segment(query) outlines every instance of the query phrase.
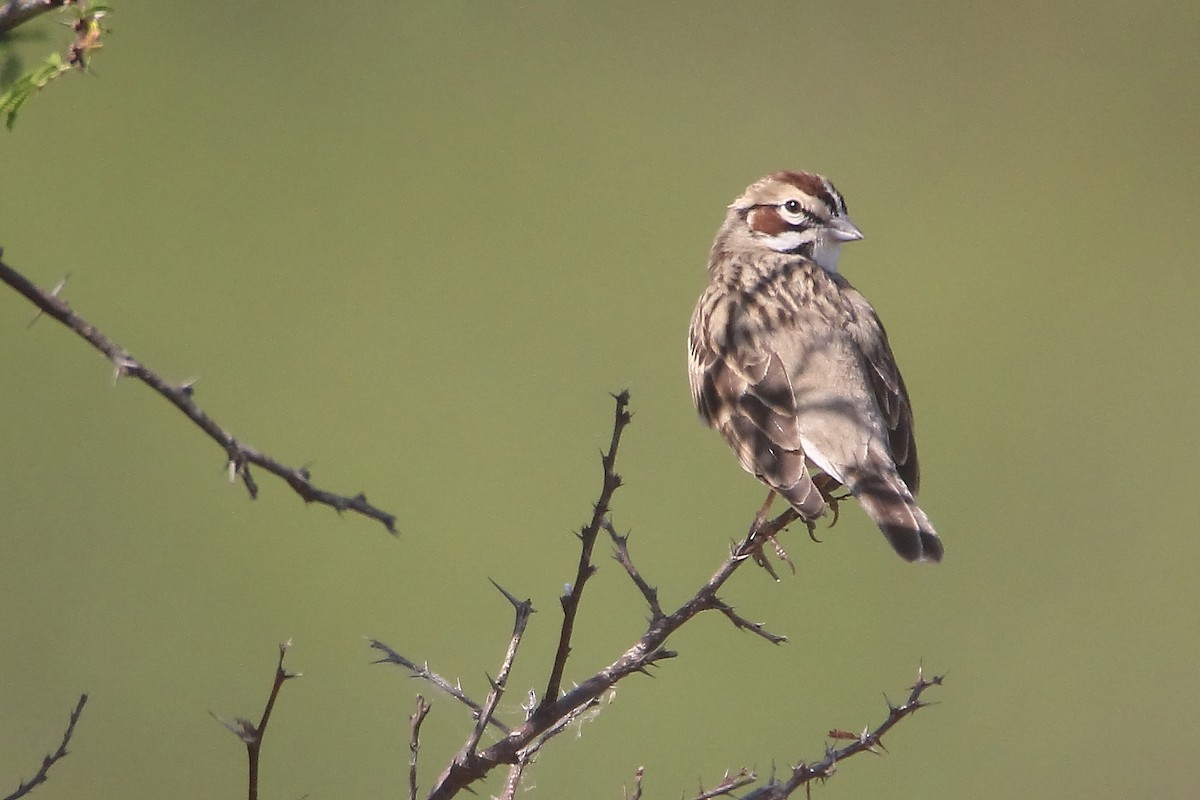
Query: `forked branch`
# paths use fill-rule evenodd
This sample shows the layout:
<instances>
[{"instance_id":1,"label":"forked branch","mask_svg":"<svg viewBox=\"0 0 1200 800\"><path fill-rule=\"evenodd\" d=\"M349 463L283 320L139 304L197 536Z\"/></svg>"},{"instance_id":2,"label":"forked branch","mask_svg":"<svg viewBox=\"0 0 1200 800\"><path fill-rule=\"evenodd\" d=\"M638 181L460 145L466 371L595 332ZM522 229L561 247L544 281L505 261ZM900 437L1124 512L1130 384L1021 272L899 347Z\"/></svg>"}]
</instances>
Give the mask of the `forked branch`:
<instances>
[{"instance_id":1,"label":"forked branch","mask_svg":"<svg viewBox=\"0 0 1200 800\"><path fill-rule=\"evenodd\" d=\"M608 515L613 493L622 483L614 467L621 434L630 421L627 391L616 395L615 421L609 448L602 456L603 484L590 521L580 532L581 552L575 582L561 598L564 616L557 649L550 667L546 695L526 705L526 719L510 728L495 723L493 698L504 689L502 679L493 680L489 701L478 705L455 687L460 700L471 708L477 722L464 745L436 781L428 796L432 800L447 800L478 781L502 764L510 767L502 798L512 797L525 767L549 739L596 712L604 697L623 679L635 673L648 673L650 668L677 655L666 646L671 635L704 611L719 611L740 630L747 630L777 645L786 640L739 614L717 594L735 571L747 560L761 558L762 547L796 518L785 513L761 526L736 544L710 578L689 598L668 614L662 609L657 592L634 565L626 537L618 534ZM651 608L651 617L646 632L616 660L563 693L561 687L577 613L586 581L597 571L591 557L599 531L606 531L614 542L615 556ZM837 762L862 751L881 747L880 739L894 724L924 705L920 693L941 679L921 679L906 704L890 708L888 720L841 748L828 750L823 761L794 767L785 781L772 780L755 791L755 797L781 798L816 778L828 778ZM406 667L413 675L447 688L449 683L374 639L371 646L387 654L382 660ZM753 774L745 771L726 776L718 786L699 795L704 798L726 795L757 780ZM518 611L518 619L501 674L504 678L528 616L521 618L521 603L505 592ZM479 751L480 734L486 724L498 725L505 736L490 746Z\"/></svg>"},{"instance_id":2,"label":"forked branch","mask_svg":"<svg viewBox=\"0 0 1200 800\"><path fill-rule=\"evenodd\" d=\"M288 680L299 677L302 673L291 673L284 668L284 659L287 651L291 645L289 641L280 644L278 658L272 686L258 724L244 718L238 718L227 720L212 716L240 739L247 748L248 762L248 800L257 800L259 784L259 768L261 747L266 730L281 687Z\"/></svg>"}]
</instances>

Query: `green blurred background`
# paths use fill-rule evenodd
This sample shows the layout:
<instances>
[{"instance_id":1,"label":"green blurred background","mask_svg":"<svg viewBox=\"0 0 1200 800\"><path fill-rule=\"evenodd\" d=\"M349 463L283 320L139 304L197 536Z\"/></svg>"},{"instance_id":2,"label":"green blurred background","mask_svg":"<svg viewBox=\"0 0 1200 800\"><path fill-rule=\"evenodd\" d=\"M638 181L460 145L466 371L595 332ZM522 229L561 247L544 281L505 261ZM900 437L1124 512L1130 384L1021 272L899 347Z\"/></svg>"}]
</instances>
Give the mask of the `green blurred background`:
<instances>
[{"instance_id":1,"label":"green blurred background","mask_svg":"<svg viewBox=\"0 0 1200 800\"><path fill-rule=\"evenodd\" d=\"M599 719L551 743L526 778L532 796L617 798L642 764L650 797L677 797L746 764L762 771L821 755L825 730L875 724L924 665L949 676L939 701L890 735L888 756L849 761L820 797L1195 797L1200 778L1194 748L1200 676L1196 309L1200 167L1200 5L1193 3L792 3L586 4L118 3L93 77L68 76L34 99L0 143L0 239L7 261L46 287L71 273L66 295L79 312L171 380L199 376L197 400L236 435L290 463L310 463L318 484L368 497L399 515L399 540L363 519L304 504L265 473L258 502L224 480L221 452L161 399L131 380L112 385L110 367L83 343L6 288L0 291L0 784L16 785L55 745L79 691L93 695L68 757L37 797L234 797L244 792L243 750L208 714L258 716L279 640L295 638L288 664L306 676L286 687L264 750L263 793L274 798L401 795L413 694L431 690L372 660L362 636L378 637L483 695L507 640L512 615L489 576L537 607L503 710L513 720L526 687L542 687L560 615L557 598L578 557L572 531L589 516L611 422L610 392L629 386L636 415L622 451L614 518L669 606L707 578L761 501L761 490L691 410L683 357L686 326L723 207L761 173L800 167L832 176L867 235L841 262L887 323L914 398L924 470L923 501L948 547L941 567L902 564L856 507L816 546L795 530L784 538L799 568L777 584L753 568L737 573L723 597L792 640L778 649L713 617L696 620L674 642L681 658L624 683ZM577 681L616 657L643 630L646 608L602 542L566 678ZM422 760L425 786L469 727L461 706L434 694ZM21 51L38 58L65 34L47 18L48 42Z\"/></svg>"}]
</instances>

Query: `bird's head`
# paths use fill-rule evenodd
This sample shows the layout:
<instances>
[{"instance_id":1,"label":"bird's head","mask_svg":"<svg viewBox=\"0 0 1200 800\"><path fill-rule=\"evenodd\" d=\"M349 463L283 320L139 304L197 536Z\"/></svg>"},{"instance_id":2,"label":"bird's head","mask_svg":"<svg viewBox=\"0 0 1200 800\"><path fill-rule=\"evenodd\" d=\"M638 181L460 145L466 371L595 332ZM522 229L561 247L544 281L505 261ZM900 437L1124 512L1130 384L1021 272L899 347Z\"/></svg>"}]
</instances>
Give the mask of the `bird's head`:
<instances>
[{"instance_id":1,"label":"bird's head","mask_svg":"<svg viewBox=\"0 0 1200 800\"><path fill-rule=\"evenodd\" d=\"M750 185L742 195L730 205L730 222L744 228L737 238L752 247L760 247L783 253L794 253L808 258L827 271L836 273L841 244L863 238L863 234L848 216L844 199L828 179L813 173L782 171L767 176Z\"/></svg>"}]
</instances>

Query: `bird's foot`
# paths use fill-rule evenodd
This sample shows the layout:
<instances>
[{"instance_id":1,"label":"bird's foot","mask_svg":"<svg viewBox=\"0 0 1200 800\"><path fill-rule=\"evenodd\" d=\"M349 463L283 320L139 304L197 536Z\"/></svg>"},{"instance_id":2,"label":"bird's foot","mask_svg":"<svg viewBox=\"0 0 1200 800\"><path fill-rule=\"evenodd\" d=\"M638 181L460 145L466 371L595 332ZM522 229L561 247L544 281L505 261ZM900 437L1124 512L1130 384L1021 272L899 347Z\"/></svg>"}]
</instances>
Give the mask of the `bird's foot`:
<instances>
[{"instance_id":1,"label":"bird's foot","mask_svg":"<svg viewBox=\"0 0 1200 800\"><path fill-rule=\"evenodd\" d=\"M844 488L842 484L827 474L821 473L813 477L813 482L826 504L828 510L832 512L832 518L828 525L831 529L840 520L840 501L853 497L849 492L839 495L833 494L839 489ZM815 541L819 541L813 534L813 528L810 524L809 535Z\"/></svg>"},{"instance_id":2,"label":"bird's foot","mask_svg":"<svg viewBox=\"0 0 1200 800\"><path fill-rule=\"evenodd\" d=\"M779 582L780 578L764 551L765 541L758 541L752 548L750 552L751 558L755 564L765 570L775 582ZM774 536L769 539L774 543L775 541Z\"/></svg>"},{"instance_id":3,"label":"bird's foot","mask_svg":"<svg viewBox=\"0 0 1200 800\"><path fill-rule=\"evenodd\" d=\"M797 573L795 564L777 538L778 534L799 517L799 513L790 507L778 516L768 522L766 518L769 507L769 502L762 507L750 526L747 542L750 546L750 556L755 563L766 571L776 582L780 579L765 551L765 545L769 542L779 560L788 565L793 574ZM813 523L806 520L811 535Z\"/></svg>"},{"instance_id":4,"label":"bird's foot","mask_svg":"<svg viewBox=\"0 0 1200 800\"><path fill-rule=\"evenodd\" d=\"M832 513L832 518L827 527L831 528L838 523L840 516L840 501L846 500L852 498L851 494L848 492L839 496L835 496L831 495L825 498L827 506Z\"/></svg>"}]
</instances>

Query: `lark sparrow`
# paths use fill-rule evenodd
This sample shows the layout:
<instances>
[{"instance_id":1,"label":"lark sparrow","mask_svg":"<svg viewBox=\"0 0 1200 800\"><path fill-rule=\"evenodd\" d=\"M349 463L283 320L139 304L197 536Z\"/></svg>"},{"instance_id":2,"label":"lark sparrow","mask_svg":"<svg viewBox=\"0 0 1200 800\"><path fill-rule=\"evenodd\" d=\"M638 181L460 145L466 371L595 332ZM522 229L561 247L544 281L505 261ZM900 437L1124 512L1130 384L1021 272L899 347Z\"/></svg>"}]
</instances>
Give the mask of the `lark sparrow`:
<instances>
[{"instance_id":1,"label":"lark sparrow","mask_svg":"<svg viewBox=\"0 0 1200 800\"><path fill-rule=\"evenodd\" d=\"M775 494L783 496L807 524L823 515L837 486L844 485L876 523L899 555L910 561L941 561L944 549L930 521L916 503L919 473L910 400L881 323L869 302L837 271L840 246L863 236L847 214L844 198L825 177L803 172L777 172L754 182L731 204L709 254L709 284L694 310L689 334L689 374L693 398L703 422L722 433L743 467L771 489L757 521L762 522Z\"/></svg>"}]
</instances>

